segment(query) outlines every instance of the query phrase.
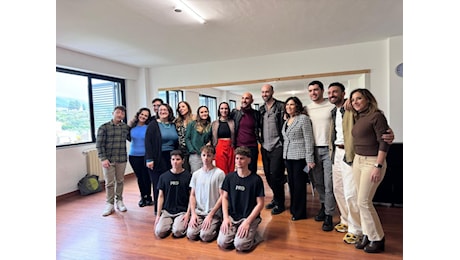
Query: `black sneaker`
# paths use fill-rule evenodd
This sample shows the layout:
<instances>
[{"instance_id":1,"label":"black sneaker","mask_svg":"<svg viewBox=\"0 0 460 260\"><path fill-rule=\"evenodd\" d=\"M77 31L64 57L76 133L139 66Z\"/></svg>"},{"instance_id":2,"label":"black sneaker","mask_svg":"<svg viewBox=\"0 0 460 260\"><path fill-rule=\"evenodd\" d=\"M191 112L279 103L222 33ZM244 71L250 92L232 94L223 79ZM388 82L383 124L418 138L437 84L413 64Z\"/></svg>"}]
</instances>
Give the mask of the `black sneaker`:
<instances>
[{"instance_id":1,"label":"black sneaker","mask_svg":"<svg viewBox=\"0 0 460 260\"><path fill-rule=\"evenodd\" d=\"M325 219L325 210L324 206L322 206L318 213L315 217L315 221L324 221Z\"/></svg>"},{"instance_id":2,"label":"black sneaker","mask_svg":"<svg viewBox=\"0 0 460 260\"><path fill-rule=\"evenodd\" d=\"M333 217L330 215L325 215L325 219L322 226L322 230L325 231L332 231L334 228L333 221Z\"/></svg>"},{"instance_id":3,"label":"black sneaker","mask_svg":"<svg viewBox=\"0 0 460 260\"><path fill-rule=\"evenodd\" d=\"M150 206L154 205L154 203L151 197L150 196L146 198L145 201L145 206Z\"/></svg>"},{"instance_id":4,"label":"black sneaker","mask_svg":"<svg viewBox=\"0 0 460 260\"><path fill-rule=\"evenodd\" d=\"M285 211L285 208L282 208L278 206L276 206L271 210L271 214L274 215L280 214Z\"/></svg>"},{"instance_id":5,"label":"black sneaker","mask_svg":"<svg viewBox=\"0 0 460 260\"><path fill-rule=\"evenodd\" d=\"M270 203L265 206L266 209L273 209L276 205L275 201L273 199Z\"/></svg>"},{"instance_id":6,"label":"black sneaker","mask_svg":"<svg viewBox=\"0 0 460 260\"><path fill-rule=\"evenodd\" d=\"M146 206L146 203L143 197L138 203L139 207L143 207Z\"/></svg>"}]
</instances>

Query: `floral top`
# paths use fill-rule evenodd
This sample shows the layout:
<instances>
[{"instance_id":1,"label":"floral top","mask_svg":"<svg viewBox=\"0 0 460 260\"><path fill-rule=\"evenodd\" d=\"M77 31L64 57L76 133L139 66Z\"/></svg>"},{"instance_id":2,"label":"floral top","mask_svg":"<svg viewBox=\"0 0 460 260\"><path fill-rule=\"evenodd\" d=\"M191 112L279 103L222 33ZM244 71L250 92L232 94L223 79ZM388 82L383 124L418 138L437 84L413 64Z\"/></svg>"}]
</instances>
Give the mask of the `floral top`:
<instances>
[{"instance_id":1,"label":"floral top","mask_svg":"<svg viewBox=\"0 0 460 260\"><path fill-rule=\"evenodd\" d=\"M178 136L179 148L182 152L184 155L188 153L186 145L186 139L185 141L186 131L186 125L182 122L180 123L176 122L176 128Z\"/></svg>"}]
</instances>

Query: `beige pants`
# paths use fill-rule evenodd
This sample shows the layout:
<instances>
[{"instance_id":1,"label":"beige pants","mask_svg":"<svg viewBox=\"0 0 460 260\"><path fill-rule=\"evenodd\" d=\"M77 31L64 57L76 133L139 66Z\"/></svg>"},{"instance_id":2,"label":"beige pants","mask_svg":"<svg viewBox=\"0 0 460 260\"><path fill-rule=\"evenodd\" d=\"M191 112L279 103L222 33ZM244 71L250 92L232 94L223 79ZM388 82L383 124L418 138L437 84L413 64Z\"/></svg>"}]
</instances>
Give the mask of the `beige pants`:
<instances>
[{"instance_id":1,"label":"beige pants","mask_svg":"<svg viewBox=\"0 0 460 260\"><path fill-rule=\"evenodd\" d=\"M103 167L103 172L105 181L106 197L106 202L114 205L114 199L119 200L123 200L122 194L123 192L124 180L125 170L127 162L122 163L111 163L108 169Z\"/></svg>"},{"instance_id":2,"label":"beige pants","mask_svg":"<svg viewBox=\"0 0 460 260\"><path fill-rule=\"evenodd\" d=\"M373 203L373 198L377 189L384 177L387 166L386 161L383 164L383 168L380 169L382 178L377 183L371 181L371 172L375 169L374 165L377 161L377 156L363 156L355 154L353 165L353 173L355 182L357 186L357 192L358 196L357 200L360 213L361 223L363 234L368 236L369 241L380 241L384 236L384 232L378 215Z\"/></svg>"}]
</instances>

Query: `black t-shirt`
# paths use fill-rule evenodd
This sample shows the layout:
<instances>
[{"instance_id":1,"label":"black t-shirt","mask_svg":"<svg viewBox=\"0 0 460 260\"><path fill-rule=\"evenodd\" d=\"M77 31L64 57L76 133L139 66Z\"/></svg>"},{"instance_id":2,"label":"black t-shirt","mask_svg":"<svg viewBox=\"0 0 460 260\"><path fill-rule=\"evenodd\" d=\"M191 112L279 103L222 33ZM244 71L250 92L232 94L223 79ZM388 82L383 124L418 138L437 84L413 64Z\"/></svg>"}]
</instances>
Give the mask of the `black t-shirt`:
<instances>
[{"instance_id":1,"label":"black t-shirt","mask_svg":"<svg viewBox=\"0 0 460 260\"><path fill-rule=\"evenodd\" d=\"M226 176L222 185L222 189L228 192L229 207L228 211L233 220L237 221L243 218L247 218L251 213L254 208L257 204L257 197L264 197L264 187L263 182L260 176L254 173L244 178L239 177L236 171L230 173Z\"/></svg>"},{"instance_id":2,"label":"black t-shirt","mask_svg":"<svg viewBox=\"0 0 460 260\"><path fill-rule=\"evenodd\" d=\"M192 176L188 170L184 170L183 172L178 174L174 174L169 170L161 175L159 179L158 189L163 191L164 197L163 209L167 211L172 214L176 214L182 212L186 212L188 207L189 197L190 193L190 189L189 184Z\"/></svg>"}]
</instances>

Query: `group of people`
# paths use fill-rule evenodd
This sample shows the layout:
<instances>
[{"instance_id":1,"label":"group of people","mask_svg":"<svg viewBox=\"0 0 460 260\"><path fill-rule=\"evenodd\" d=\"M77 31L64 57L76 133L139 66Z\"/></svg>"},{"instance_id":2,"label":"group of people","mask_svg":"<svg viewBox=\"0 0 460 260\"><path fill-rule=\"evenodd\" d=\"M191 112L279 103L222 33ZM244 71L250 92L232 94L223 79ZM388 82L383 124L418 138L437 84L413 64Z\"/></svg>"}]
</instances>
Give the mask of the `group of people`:
<instances>
[{"instance_id":1,"label":"group of people","mask_svg":"<svg viewBox=\"0 0 460 260\"><path fill-rule=\"evenodd\" d=\"M316 80L309 83L308 92L312 103L305 107L298 97L290 97L284 102L274 98L274 87L269 84L262 85L261 92L264 103L259 110L252 109L253 97L251 93L243 93L240 107L231 111L228 102L221 102L218 107L218 118L211 122L207 106L200 106L194 116L187 101L179 102L175 118L172 108L160 99L153 99L154 116L148 108L141 108L128 124L124 124L125 108L121 106L115 107L112 120L98 128L97 147L102 164L106 185L106 207L102 216L113 214L115 206L119 211L126 211L122 196L124 172L126 165L126 140L131 141L129 160L137 178L141 198L139 207L155 205L155 235L161 239L171 233L176 237L185 237L195 240L211 241L216 239L220 248L235 248L242 251L252 250L262 239L256 229L261 221L260 213L264 206L264 188L262 180L256 172L260 146L264 175L273 194L272 201L265 206L274 216L286 211L284 185L289 186L291 220L295 221L307 218L307 183L311 181L319 196L321 207L313 219L323 222L321 230L345 232L344 242L370 253L384 252L385 239L383 229L372 201L378 187L384 177L386 168L386 155L394 136L383 113L378 107L375 97L366 89L356 89L351 92L349 100L345 98L345 86L337 81L328 86L328 99L324 98L324 85ZM340 223L333 225L333 217L337 206L340 214Z\"/></svg>"}]
</instances>

